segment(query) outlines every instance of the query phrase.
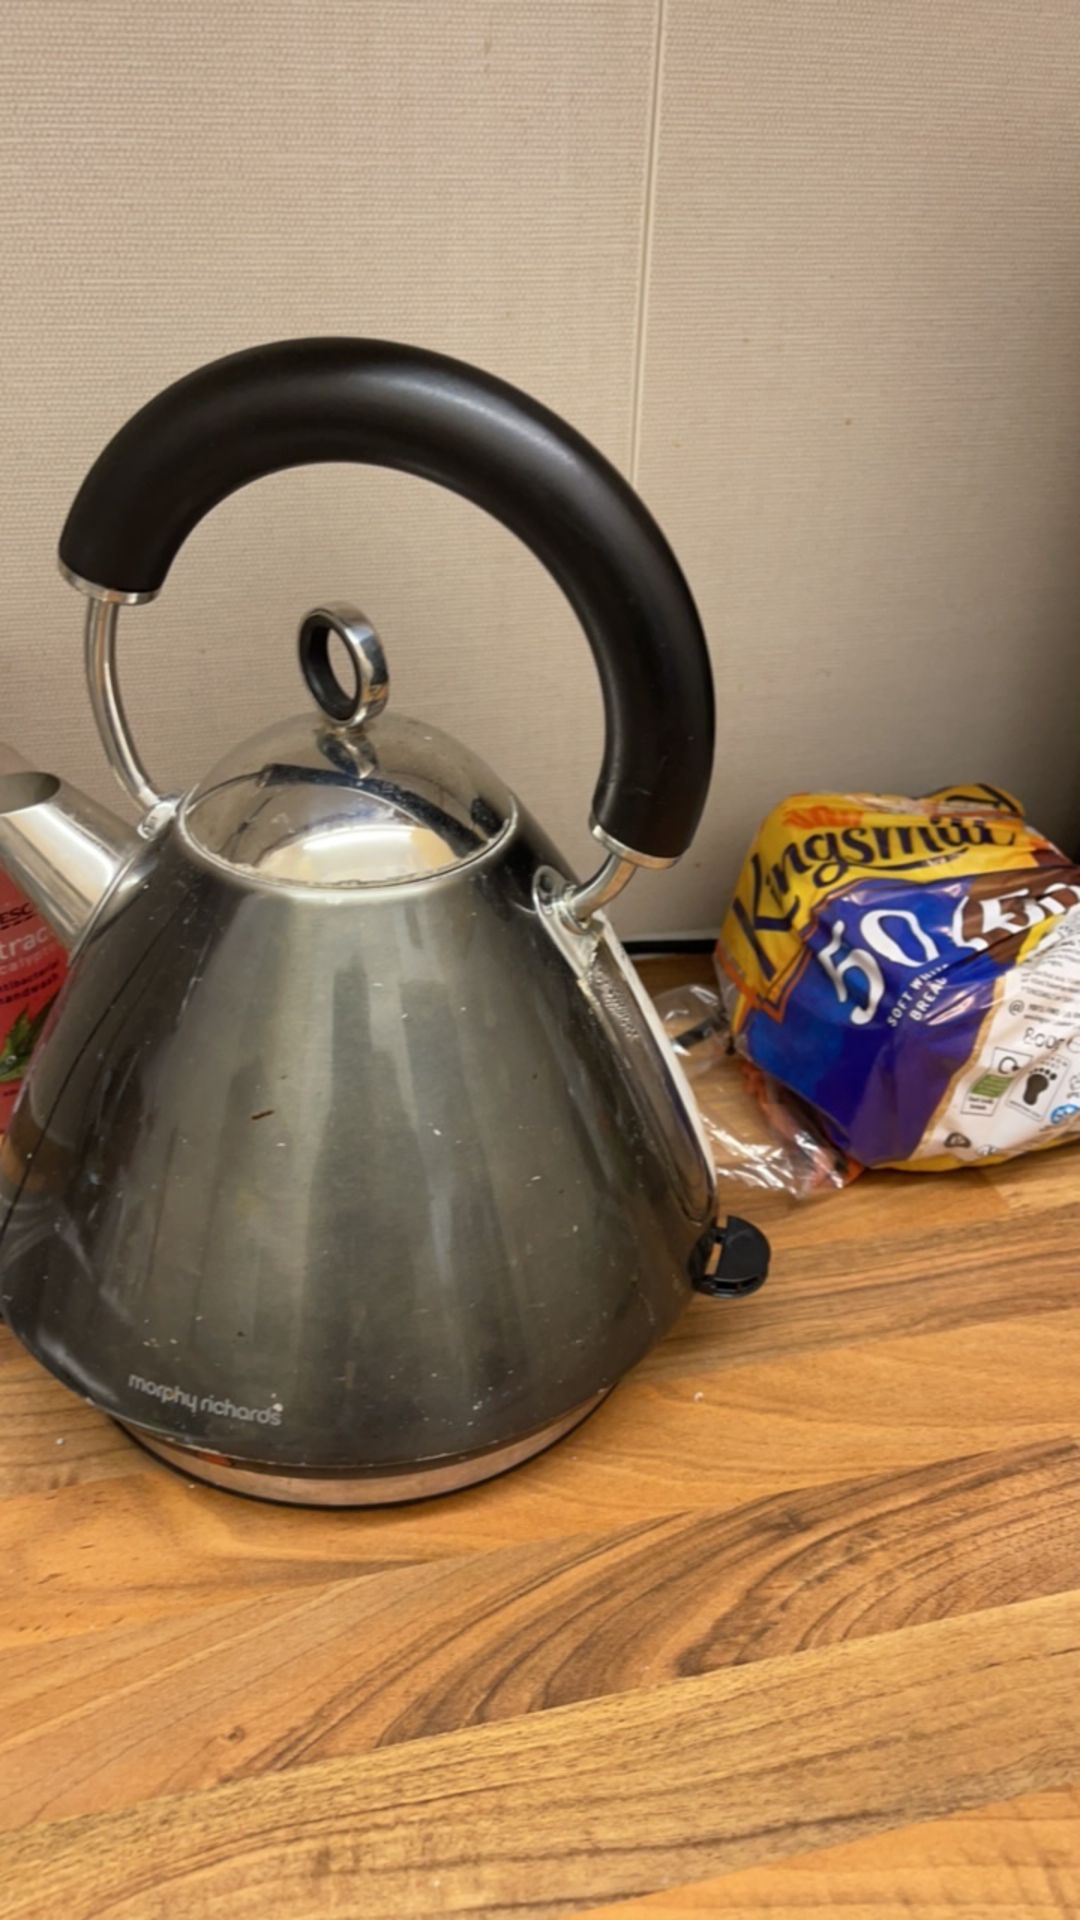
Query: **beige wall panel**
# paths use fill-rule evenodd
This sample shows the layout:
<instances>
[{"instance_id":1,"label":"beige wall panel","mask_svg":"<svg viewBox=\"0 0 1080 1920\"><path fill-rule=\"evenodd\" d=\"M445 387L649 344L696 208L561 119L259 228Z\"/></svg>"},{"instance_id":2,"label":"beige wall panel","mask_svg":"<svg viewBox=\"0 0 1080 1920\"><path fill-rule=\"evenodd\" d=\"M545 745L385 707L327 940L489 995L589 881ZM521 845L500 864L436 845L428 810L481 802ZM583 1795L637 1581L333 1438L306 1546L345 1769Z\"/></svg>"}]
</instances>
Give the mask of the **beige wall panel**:
<instances>
[{"instance_id":1,"label":"beige wall panel","mask_svg":"<svg viewBox=\"0 0 1080 1920\"><path fill-rule=\"evenodd\" d=\"M0 259L2 736L106 796L114 790L100 760L80 682L80 602L54 573L55 540L75 486L106 437L160 386L208 358L266 338L340 331L403 338L474 360L523 385L572 419L622 465L628 462L656 27L654 0L181 0L8 0L0 24ZM560 596L532 557L472 507L403 477L337 467L279 476L227 501L189 540L160 602L123 620L123 675L140 743L159 783L186 784L239 736L305 703L293 659L297 617L327 595L358 600L384 633L398 703L460 733L513 781L571 853L592 857L585 824L600 753L600 701L588 650Z\"/></svg>"},{"instance_id":2,"label":"beige wall panel","mask_svg":"<svg viewBox=\"0 0 1080 1920\"><path fill-rule=\"evenodd\" d=\"M978 775L1019 789L1039 822L1080 844L1080 9L1073 0L964 0L666 0L637 481L684 558L710 631L722 705L721 746L705 831L675 876L634 883L636 923L691 928L715 923L754 821L785 790L820 785L920 788Z\"/></svg>"}]
</instances>

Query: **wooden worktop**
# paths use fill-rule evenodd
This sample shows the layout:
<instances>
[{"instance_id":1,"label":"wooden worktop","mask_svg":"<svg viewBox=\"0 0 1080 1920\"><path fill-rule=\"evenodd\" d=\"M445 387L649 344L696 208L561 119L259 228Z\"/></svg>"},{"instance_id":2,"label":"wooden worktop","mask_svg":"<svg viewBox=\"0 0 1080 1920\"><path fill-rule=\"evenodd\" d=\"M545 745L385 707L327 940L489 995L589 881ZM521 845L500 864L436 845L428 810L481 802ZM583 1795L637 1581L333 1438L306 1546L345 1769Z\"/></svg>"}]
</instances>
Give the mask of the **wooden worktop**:
<instances>
[{"instance_id":1,"label":"wooden worktop","mask_svg":"<svg viewBox=\"0 0 1080 1920\"><path fill-rule=\"evenodd\" d=\"M935 1177L873 1176L813 1204L731 1193L772 1235L775 1267L766 1291L737 1307L697 1300L679 1327L575 1436L507 1478L427 1505L334 1515L264 1506L189 1484L145 1455L0 1338L0 1916L53 1920L401 1920L460 1913L534 1919L574 1912L669 1920L691 1915L1028 1920L1080 1914L1080 1659L1080 1148L987 1171Z\"/></svg>"}]
</instances>

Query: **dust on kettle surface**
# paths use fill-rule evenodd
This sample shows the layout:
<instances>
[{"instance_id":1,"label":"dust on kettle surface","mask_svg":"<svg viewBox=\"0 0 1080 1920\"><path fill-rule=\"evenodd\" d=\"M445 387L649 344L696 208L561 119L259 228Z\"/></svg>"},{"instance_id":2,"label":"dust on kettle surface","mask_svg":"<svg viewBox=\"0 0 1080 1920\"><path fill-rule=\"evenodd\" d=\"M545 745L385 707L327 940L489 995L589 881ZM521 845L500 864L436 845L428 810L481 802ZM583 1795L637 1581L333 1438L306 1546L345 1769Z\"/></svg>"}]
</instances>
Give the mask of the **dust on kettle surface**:
<instances>
[{"instance_id":1,"label":"dust on kettle surface","mask_svg":"<svg viewBox=\"0 0 1080 1920\"><path fill-rule=\"evenodd\" d=\"M718 1226L712 1159L681 1067L603 912L640 866L669 866L690 844L706 798L713 753L713 695L706 647L690 591L660 529L619 474L569 426L513 388L463 364L392 343L336 339L282 342L229 357L183 379L133 416L101 454L79 491L60 540L61 569L86 598L89 695L108 761L143 816L136 830L54 778L29 805L0 774L0 861L70 951L70 972L16 1107L3 1158L0 1292L11 1327L41 1363L188 1475L291 1502L365 1504L460 1488L523 1461L574 1427L670 1327L694 1291L738 1294L764 1278L765 1245L744 1222ZM592 810L598 869L581 882L498 774L438 729L395 712L384 642L358 608L332 600L302 618L298 650L308 709L236 747L185 796L159 795L126 726L116 675L118 611L156 597L185 536L223 497L265 474L319 460L353 460L416 473L465 495L517 533L547 566L579 614L603 687L608 736ZM334 673L331 641L345 650L354 684Z\"/></svg>"}]
</instances>

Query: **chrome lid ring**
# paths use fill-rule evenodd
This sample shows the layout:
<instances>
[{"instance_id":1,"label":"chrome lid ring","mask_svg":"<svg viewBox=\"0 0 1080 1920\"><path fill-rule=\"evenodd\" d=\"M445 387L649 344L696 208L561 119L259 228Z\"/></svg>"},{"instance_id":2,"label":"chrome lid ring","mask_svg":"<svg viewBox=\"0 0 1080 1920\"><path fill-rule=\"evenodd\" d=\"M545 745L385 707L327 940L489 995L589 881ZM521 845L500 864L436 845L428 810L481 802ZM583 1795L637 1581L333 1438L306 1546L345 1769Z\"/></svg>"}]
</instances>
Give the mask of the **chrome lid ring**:
<instances>
[{"instance_id":1,"label":"chrome lid ring","mask_svg":"<svg viewBox=\"0 0 1080 1920\"><path fill-rule=\"evenodd\" d=\"M326 715L340 726L358 727L375 717L384 708L389 696L389 674L385 655L377 633L365 616L348 603L328 603L309 612L300 625L298 640L300 664L307 686ZM354 672L354 685L350 691L342 687L330 655L330 639L333 634L342 643Z\"/></svg>"}]
</instances>

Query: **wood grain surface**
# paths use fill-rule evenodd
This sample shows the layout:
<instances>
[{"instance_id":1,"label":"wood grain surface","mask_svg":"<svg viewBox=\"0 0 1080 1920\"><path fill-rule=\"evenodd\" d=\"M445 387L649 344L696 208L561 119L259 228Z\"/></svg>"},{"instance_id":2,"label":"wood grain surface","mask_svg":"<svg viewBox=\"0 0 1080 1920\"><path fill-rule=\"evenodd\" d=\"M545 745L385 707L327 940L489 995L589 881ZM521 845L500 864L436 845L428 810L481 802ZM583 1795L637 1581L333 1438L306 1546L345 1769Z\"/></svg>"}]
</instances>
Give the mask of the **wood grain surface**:
<instances>
[{"instance_id":1,"label":"wood grain surface","mask_svg":"<svg viewBox=\"0 0 1080 1920\"><path fill-rule=\"evenodd\" d=\"M1080 1655L1080 1155L1068 1150L987 1172L938 1177L866 1176L846 1191L805 1205L733 1188L727 1203L764 1221L775 1245L769 1288L738 1307L701 1302L597 1415L559 1447L507 1478L427 1505L333 1515L263 1506L192 1485L152 1460L0 1338L0 1916L36 1920L317 1920L621 1913L670 1920L699 1913L993 1919L1080 1915Z\"/></svg>"},{"instance_id":2,"label":"wood grain surface","mask_svg":"<svg viewBox=\"0 0 1080 1920\"><path fill-rule=\"evenodd\" d=\"M769 1920L889 1920L1031 1920L1055 1920L1080 1913L1080 1789L1073 1787L956 1814L945 1820L886 1832L843 1846L826 1848L769 1866L739 1871L699 1886L589 1911L588 1920L701 1920L707 1917L763 1915Z\"/></svg>"}]
</instances>

